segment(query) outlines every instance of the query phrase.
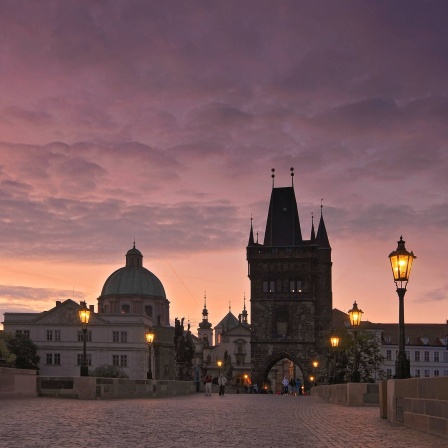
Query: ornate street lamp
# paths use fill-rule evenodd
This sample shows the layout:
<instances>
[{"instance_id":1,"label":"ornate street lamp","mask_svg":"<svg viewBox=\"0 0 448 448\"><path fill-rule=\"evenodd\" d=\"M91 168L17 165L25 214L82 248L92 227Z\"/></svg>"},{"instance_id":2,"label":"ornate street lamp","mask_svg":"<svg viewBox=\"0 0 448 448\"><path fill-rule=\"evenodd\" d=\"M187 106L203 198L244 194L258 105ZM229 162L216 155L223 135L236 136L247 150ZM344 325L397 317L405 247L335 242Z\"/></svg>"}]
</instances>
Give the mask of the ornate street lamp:
<instances>
[{"instance_id":1,"label":"ornate street lamp","mask_svg":"<svg viewBox=\"0 0 448 448\"><path fill-rule=\"evenodd\" d=\"M147 379L153 379L153 366L152 351L152 347L154 339L154 332L150 330L149 330L145 335L149 350L149 369L147 373Z\"/></svg>"},{"instance_id":2,"label":"ornate street lamp","mask_svg":"<svg viewBox=\"0 0 448 448\"><path fill-rule=\"evenodd\" d=\"M89 376L87 358L86 346L87 334L87 326L89 322L90 316L91 311L87 306L85 301L81 302L81 307L78 312L79 318L81 322L82 326L83 336L83 357L81 366L80 371L80 376Z\"/></svg>"},{"instance_id":3,"label":"ornate street lamp","mask_svg":"<svg viewBox=\"0 0 448 448\"><path fill-rule=\"evenodd\" d=\"M399 299L399 349L398 358L396 361L395 378L399 379L410 378L410 361L406 358L405 345L404 311L404 297L405 295L413 261L416 257L412 252L408 252L405 247L405 242L400 235L397 249L389 254L396 289Z\"/></svg>"},{"instance_id":4,"label":"ornate street lamp","mask_svg":"<svg viewBox=\"0 0 448 448\"><path fill-rule=\"evenodd\" d=\"M330 342L333 349L333 383L336 383L336 352L339 345L340 339L338 336L335 335L330 337Z\"/></svg>"},{"instance_id":5,"label":"ornate street lamp","mask_svg":"<svg viewBox=\"0 0 448 448\"><path fill-rule=\"evenodd\" d=\"M314 378L315 382L314 384L316 387L317 383L317 368L319 364L317 360L314 360L312 364L314 368Z\"/></svg>"},{"instance_id":6,"label":"ornate street lamp","mask_svg":"<svg viewBox=\"0 0 448 448\"><path fill-rule=\"evenodd\" d=\"M358 329L360 325L363 311L358 308L356 301L355 301L352 309L348 311L349 316L351 325L353 329L354 341L354 361L352 381L356 383L360 383L360 375L358 367L357 339Z\"/></svg>"},{"instance_id":7,"label":"ornate street lamp","mask_svg":"<svg viewBox=\"0 0 448 448\"><path fill-rule=\"evenodd\" d=\"M219 370L219 376L221 373L221 369L223 362L220 360L218 360L217 363Z\"/></svg>"}]
</instances>

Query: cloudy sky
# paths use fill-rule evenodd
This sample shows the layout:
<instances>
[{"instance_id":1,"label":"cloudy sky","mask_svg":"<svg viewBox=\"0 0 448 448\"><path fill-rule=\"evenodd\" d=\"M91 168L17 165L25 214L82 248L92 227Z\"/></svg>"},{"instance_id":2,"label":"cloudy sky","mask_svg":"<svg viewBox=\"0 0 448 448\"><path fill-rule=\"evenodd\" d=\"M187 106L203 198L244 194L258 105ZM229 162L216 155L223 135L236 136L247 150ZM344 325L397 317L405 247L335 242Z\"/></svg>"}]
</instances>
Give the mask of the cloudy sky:
<instances>
[{"instance_id":1,"label":"cloudy sky","mask_svg":"<svg viewBox=\"0 0 448 448\"><path fill-rule=\"evenodd\" d=\"M250 295L245 256L251 217L261 242L263 238L271 189L271 167L276 169L275 186L290 186L289 168L295 167L294 183L303 235L309 237L312 213L319 218L321 202L333 253L333 306L347 312L356 299L366 318L376 322L398 321L398 305L388 257L402 234L407 248L417 255L406 299L405 317L408 322L444 322L448 315L447 299L448 205L448 5L447 1L244 0L40 1L0 0L0 316L7 311L44 311L57 301L72 298L94 304L108 275L125 264L125 254L135 240L144 257L144 265L161 279L171 303L171 317L189 317L194 329L200 319L205 290L211 323L216 324L231 307L236 316Z\"/></svg>"}]
</instances>

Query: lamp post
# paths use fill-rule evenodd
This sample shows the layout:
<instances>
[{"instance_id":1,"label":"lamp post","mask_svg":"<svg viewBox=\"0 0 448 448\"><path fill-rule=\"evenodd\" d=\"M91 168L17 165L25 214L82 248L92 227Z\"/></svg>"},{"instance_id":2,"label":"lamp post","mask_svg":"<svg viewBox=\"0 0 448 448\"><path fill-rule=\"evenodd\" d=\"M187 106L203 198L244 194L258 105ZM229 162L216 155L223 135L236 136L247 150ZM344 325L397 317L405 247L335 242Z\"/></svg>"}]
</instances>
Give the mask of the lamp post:
<instances>
[{"instance_id":1,"label":"lamp post","mask_svg":"<svg viewBox=\"0 0 448 448\"><path fill-rule=\"evenodd\" d=\"M220 360L218 360L217 363L219 369L219 373L218 377L221 373L221 369L223 362Z\"/></svg>"},{"instance_id":2,"label":"lamp post","mask_svg":"<svg viewBox=\"0 0 448 448\"><path fill-rule=\"evenodd\" d=\"M145 335L149 350L149 369L147 373L147 379L153 379L153 372L152 374L153 369L152 348L153 343L154 339L154 332L150 330L145 334Z\"/></svg>"},{"instance_id":3,"label":"lamp post","mask_svg":"<svg viewBox=\"0 0 448 448\"><path fill-rule=\"evenodd\" d=\"M356 301L355 301L352 309L348 311L350 318L350 322L353 329L354 341L354 360L352 381L356 383L360 383L360 373L358 367L357 338L358 328L360 325L363 312L358 307Z\"/></svg>"},{"instance_id":4,"label":"lamp post","mask_svg":"<svg viewBox=\"0 0 448 448\"><path fill-rule=\"evenodd\" d=\"M79 318L81 322L82 326L83 336L83 357L81 366L80 371L80 376L89 376L87 358L86 346L87 334L87 327L90 317L90 310L87 306L85 301L81 302L81 307L78 312Z\"/></svg>"},{"instance_id":5,"label":"lamp post","mask_svg":"<svg viewBox=\"0 0 448 448\"><path fill-rule=\"evenodd\" d=\"M397 249L389 254L395 285L399 300L399 349L398 358L396 361L395 378L399 379L410 378L410 360L407 359L405 349L404 307L404 298L407 288L407 284L409 280L413 260L417 257L412 252L408 252L405 247L405 242L400 235Z\"/></svg>"},{"instance_id":6,"label":"lamp post","mask_svg":"<svg viewBox=\"0 0 448 448\"><path fill-rule=\"evenodd\" d=\"M336 352L339 345L340 338L337 336L335 335L330 337L330 342L333 349L333 383L336 383Z\"/></svg>"},{"instance_id":7,"label":"lamp post","mask_svg":"<svg viewBox=\"0 0 448 448\"><path fill-rule=\"evenodd\" d=\"M314 369L314 382L315 380L314 384L316 387L317 383L317 368L319 364L317 360L316 360L312 362Z\"/></svg>"}]
</instances>

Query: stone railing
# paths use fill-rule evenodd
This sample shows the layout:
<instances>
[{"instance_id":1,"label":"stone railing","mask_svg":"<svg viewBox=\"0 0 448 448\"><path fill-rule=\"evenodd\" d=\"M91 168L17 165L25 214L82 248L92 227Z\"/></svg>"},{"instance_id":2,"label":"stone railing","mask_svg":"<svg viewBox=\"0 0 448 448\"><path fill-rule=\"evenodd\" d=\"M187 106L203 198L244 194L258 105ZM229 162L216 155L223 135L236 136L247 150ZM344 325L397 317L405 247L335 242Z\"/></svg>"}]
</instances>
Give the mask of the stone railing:
<instances>
[{"instance_id":1,"label":"stone railing","mask_svg":"<svg viewBox=\"0 0 448 448\"><path fill-rule=\"evenodd\" d=\"M344 384L322 385L311 388L311 395L316 395L325 400L335 404L350 406L379 406L379 388L377 383L348 383Z\"/></svg>"},{"instance_id":2,"label":"stone railing","mask_svg":"<svg viewBox=\"0 0 448 448\"><path fill-rule=\"evenodd\" d=\"M86 377L47 377L39 376L37 382L37 390L39 396L68 398L89 399L143 398L153 398L170 397L183 395L194 394L196 389L193 381L155 380L139 380L108 378Z\"/></svg>"},{"instance_id":3,"label":"stone railing","mask_svg":"<svg viewBox=\"0 0 448 448\"><path fill-rule=\"evenodd\" d=\"M36 380L36 370L18 369L14 368L0 367L0 399L2 398L37 397Z\"/></svg>"},{"instance_id":4,"label":"stone railing","mask_svg":"<svg viewBox=\"0 0 448 448\"><path fill-rule=\"evenodd\" d=\"M391 380L383 381L380 386L380 413L381 417L386 418L392 423L402 425L425 432L448 438L448 377L439 377L437 378L416 378Z\"/></svg>"}]
</instances>

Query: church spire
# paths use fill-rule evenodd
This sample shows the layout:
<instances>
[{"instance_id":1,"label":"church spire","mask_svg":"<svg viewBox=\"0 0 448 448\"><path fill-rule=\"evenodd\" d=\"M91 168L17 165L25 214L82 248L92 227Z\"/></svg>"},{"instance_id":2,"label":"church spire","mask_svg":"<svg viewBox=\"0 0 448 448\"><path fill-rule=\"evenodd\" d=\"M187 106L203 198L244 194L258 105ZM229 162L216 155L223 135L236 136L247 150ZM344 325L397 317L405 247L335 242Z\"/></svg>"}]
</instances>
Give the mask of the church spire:
<instances>
[{"instance_id":1,"label":"church spire","mask_svg":"<svg viewBox=\"0 0 448 448\"><path fill-rule=\"evenodd\" d=\"M202 313L202 321L203 322L199 323L199 328L202 329L211 328L211 326L212 326L210 322L208 322L208 312L206 304L206 292L204 292L204 307Z\"/></svg>"},{"instance_id":2,"label":"church spire","mask_svg":"<svg viewBox=\"0 0 448 448\"><path fill-rule=\"evenodd\" d=\"M247 313L246 306L246 301L245 294L244 292L243 310L241 314L242 316L242 323L243 325L247 325L248 311Z\"/></svg>"}]
</instances>

